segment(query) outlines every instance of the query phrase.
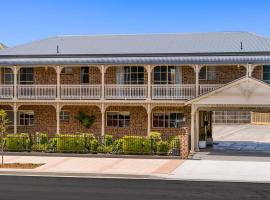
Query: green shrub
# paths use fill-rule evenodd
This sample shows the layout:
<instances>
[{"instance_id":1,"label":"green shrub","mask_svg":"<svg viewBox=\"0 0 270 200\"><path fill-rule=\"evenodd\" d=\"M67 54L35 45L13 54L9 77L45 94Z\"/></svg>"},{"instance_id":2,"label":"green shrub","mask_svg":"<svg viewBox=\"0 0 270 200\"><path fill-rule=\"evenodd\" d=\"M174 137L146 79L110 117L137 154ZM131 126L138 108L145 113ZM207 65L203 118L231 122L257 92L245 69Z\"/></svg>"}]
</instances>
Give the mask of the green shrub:
<instances>
[{"instance_id":1,"label":"green shrub","mask_svg":"<svg viewBox=\"0 0 270 200\"><path fill-rule=\"evenodd\" d=\"M90 143L90 147L89 151L92 152L97 152L98 150L99 143L97 139L93 139L93 141L92 139Z\"/></svg>"},{"instance_id":2,"label":"green shrub","mask_svg":"<svg viewBox=\"0 0 270 200\"><path fill-rule=\"evenodd\" d=\"M151 143L151 147L153 152L157 152L157 143L162 140L161 135L161 133L157 132L151 132L150 135Z\"/></svg>"},{"instance_id":3,"label":"green shrub","mask_svg":"<svg viewBox=\"0 0 270 200\"><path fill-rule=\"evenodd\" d=\"M151 153L151 140L141 136L124 136L123 139L123 152L126 153L136 154L143 153Z\"/></svg>"},{"instance_id":4,"label":"green shrub","mask_svg":"<svg viewBox=\"0 0 270 200\"><path fill-rule=\"evenodd\" d=\"M36 142L43 145L48 143L48 137L46 133L41 133L39 132L36 134L37 138L36 137L37 141Z\"/></svg>"},{"instance_id":5,"label":"green shrub","mask_svg":"<svg viewBox=\"0 0 270 200\"><path fill-rule=\"evenodd\" d=\"M85 137L82 135L76 135L69 134L65 135L58 135L57 140L57 151L62 152L84 152L85 150Z\"/></svg>"},{"instance_id":6,"label":"green shrub","mask_svg":"<svg viewBox=\"0 0 270 200\"><path fill-rule=\"evenodd\" d=\"M95 137L94 134L84 134L85 140L85 148L90 152L96 152L97 150L98 145L98 141Z\"/></svg>"},{"instance_id":7,"label":"green shrub","mask_svg":"<svg viewBox=\"0 0 270 200\"><path fill-rule=\"evenodd\" d=\"M167 141L159 141L157 144L157 153L160 155L166 155L168 153L169 149L169 145Z\"/></svg>"},{"instance_id":8,"label":"green shrub","mask_svg":"<svg viewBox=\"0 0 270 200\"><path fill-rule=\"evenodd\" d=\"M175 136L171 137L168 141L169 145L169 149L172 150L173 149L180 148L180 141L178 136Z\"/></svg>"},{"instance_id":9,"label":"green shrub","mask_svg":"<svg viewBox=\"0 0 270 200\"><path fill-rule=\"evenodd\" d=\"M46 150L53 151L57 151L57 147L58 137L54 137L56 138L52 138L48 140L48 142Z\"/></svg>"},{"instance_id":10,"label":"green shrub","mask_svg":"<svg viewBox=\"0 0 270 200\"><path fill-rule=\"evenodd\" d=\"M99 145L97 149L98 152L103 153L111 153L112 151L112 146L106 146L103 144L101 145Z\"/></svg>"},{"instance_id":11,"label":"green shrub","mask_svg":"<svg viewBox=\"0 0 270 200\"><path fill-rule=\"evenodd\" d=\"M105 146L111 146L113 143L113 136L111 135L105 135Z\"/></svg>"},{"instance_id":12,"label":"green shrub","mask_svg":"<svg viewBox=\"0 0 270 200\"><path fill-rule=\"evenodd\" d=\"M31 148L30 144L31 146L30 140L28 134L22 133L20 134L9 134L4 138L5 146L6 150L11 151L25 151L30 149Z\"/></svg>"},{"instance_id":13,"label":"green shrub","mask_svg":"<svg viewBox=\"0 0 270 200\"><path fill-rule=\"evenodd\" d=\"M115 140L112 146L112 151L116 153L122 153L123 151L123 146L124 140L122 139L119 139Z\"/></svg>"}]
</instances>

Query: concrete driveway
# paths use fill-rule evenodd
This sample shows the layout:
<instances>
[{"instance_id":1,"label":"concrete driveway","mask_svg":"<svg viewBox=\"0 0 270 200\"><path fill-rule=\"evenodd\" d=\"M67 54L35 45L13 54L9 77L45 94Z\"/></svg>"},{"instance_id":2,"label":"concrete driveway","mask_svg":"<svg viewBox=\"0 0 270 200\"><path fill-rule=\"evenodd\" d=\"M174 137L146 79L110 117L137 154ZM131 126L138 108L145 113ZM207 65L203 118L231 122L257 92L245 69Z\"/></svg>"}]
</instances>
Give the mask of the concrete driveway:
<instances>
[{"instance_id":1,"label":"concrete driveway","mask_svg":"<svg viewBox=\"0 0 270 200\"><path fill-rule=\"evenodd\" d=\"M259 152L270 153L270 126L262 125L252 125L249 124L245 125L213 125L213 135L214 143L213 150L234 151L240 151Z\"/></svg>"}]
</instances>

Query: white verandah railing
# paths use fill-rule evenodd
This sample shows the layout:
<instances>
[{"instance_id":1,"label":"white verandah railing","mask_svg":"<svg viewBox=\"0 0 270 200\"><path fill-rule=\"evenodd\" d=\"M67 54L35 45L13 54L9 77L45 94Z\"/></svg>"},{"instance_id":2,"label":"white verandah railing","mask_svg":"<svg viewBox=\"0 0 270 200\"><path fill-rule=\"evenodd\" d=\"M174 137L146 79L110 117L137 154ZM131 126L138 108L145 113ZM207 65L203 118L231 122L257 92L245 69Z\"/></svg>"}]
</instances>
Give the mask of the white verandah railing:
<instances>
[{"instance_id":1,"label":"white verandah railing","mask_svg":"<svg viewBox=\"0 0 270 200\"><path fill-rule=\"evenodd\" d=\"M13 85L1 85L0 88L0 98L3 99L12 99L13 97Z\"/></svg>"},{"instance_id":2,"label":"white verandah railing","mask_svg":"<svg viewBox=\"0 0 270 200\"><path fill-rule=\"evenodd\" d=\"M152 85L152 99L190 99L194 97L195 95L195 84L167 84L169 85L155 84L157 85Z\"/></svg>"},{"instance_id":3,"label":"white verandah railing","mask_svg":"<svg viewBox=\"0 0 270 200\"><path fill-rule=\"evenodd\" d=\"M18 85L18 88L17 95L19 99L55 99L56 97L56 85Z\"/></svg>"},{"instance_id":4,"label":"white verandah railing","mask_svg":"<svg viewBox=\"0 0 270 200\"><path fill-rule=\"evenodd\" d=\"M223 84L200 84L199 87L199 94L201 95L212 91L225 85Z\"/></svg>"},{"instance_id":5,"label":"white verandah railing","mask_svg":"<svg viewBox=\"0 0 270 200\"><path fill-rule=\"evenodd\" d=\"M61 85L61 99L99 99L101 96L101 85Z\"/></svg>"},{"instance_id":6,"label":"white verandah railing","mask_svg":"<svg viewBox=\"0 0 270 200\"><path fill-rule=\"evenodd\" d=\"M117 84L115 85L105 85L105 98L110 99L146 99L147 95L147 85L133 85L121 84Z\"/></svg>"}]
</instances>

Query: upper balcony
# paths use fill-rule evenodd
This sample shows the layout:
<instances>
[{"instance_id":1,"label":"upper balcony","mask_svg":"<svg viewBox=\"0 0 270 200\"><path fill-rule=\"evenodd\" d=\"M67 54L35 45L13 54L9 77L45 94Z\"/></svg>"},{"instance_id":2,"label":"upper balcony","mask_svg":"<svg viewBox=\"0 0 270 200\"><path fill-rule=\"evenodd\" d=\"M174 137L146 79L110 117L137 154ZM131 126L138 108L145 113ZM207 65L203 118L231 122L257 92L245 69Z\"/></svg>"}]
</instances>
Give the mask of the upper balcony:
<instances>
[{"instance_id":1,"label":"upper balcony","mask_svg":"<svg viewBox=\"0 0 270 200\"><path fill-rule=\"evenodd\" d=\"M231 81L245 75L245 68L241 66L227 66L223 68L211 68L205 67L201 68L201 72L196 73L193 67L189 66L183 66L179 67L173 66L162 66L152 67L150 70L141 66L126 66L122 67L107 67L105 71L98 67L70 67L62 68L58 71L52 67L37 67L30 68L22 67L16 72L11 68L1 68L0 99L38 100L97 100L101 99L108 100L173 100L188 100L198 95L204 94L218 88ZM256 69L254 72L255 77L262 72ZM14 80L14 73L16 78Z\"/></svg>"}]
</instances>

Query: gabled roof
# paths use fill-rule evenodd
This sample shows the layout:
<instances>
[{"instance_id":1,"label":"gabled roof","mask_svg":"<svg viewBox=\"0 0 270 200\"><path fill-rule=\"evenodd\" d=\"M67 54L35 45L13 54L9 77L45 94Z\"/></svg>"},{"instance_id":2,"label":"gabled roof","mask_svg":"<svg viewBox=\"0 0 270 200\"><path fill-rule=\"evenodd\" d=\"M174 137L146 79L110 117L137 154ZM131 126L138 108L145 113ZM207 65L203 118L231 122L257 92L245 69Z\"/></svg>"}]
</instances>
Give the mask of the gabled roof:
<instances>
[{"instance_id":1,"label":"gabled roof","mask_svg":"<svg viewBox=\"0 0 270 200\"><path fill-rule=\"evenodd\" d=\"M172 34L157 34L135 35L111 35L89 36L56 36L11 48L0 50L0 55L51 55L114 55L157 54L187 54L232 53L263 52L270 52L270 39L248 32L210 32L206 33L194 33Z\"/></svg>"},{"instance_id":2,"label":"gabled roof","mask_svg":"<svg viewBox=\"0 0 270 200\"><path fill-rule=\"evenodd\" d=\"M7 46L1 43L0 44L0 49L8 48L7 47Z\"/></svg>"},{"instance_id":3,"label":"gabled roof","mask_svg":"<svg viewBox=\"0 0 270 200\"><path fill-rule=\"evenodd\" d=\"M200 105L242 105L240 106L247 105L269 105L270 93L270 85L260 80L246 76L229 83L224 86L203 95L197 97L186 102L185 105L197 104Z\"/></svg>"}]
</instances>

